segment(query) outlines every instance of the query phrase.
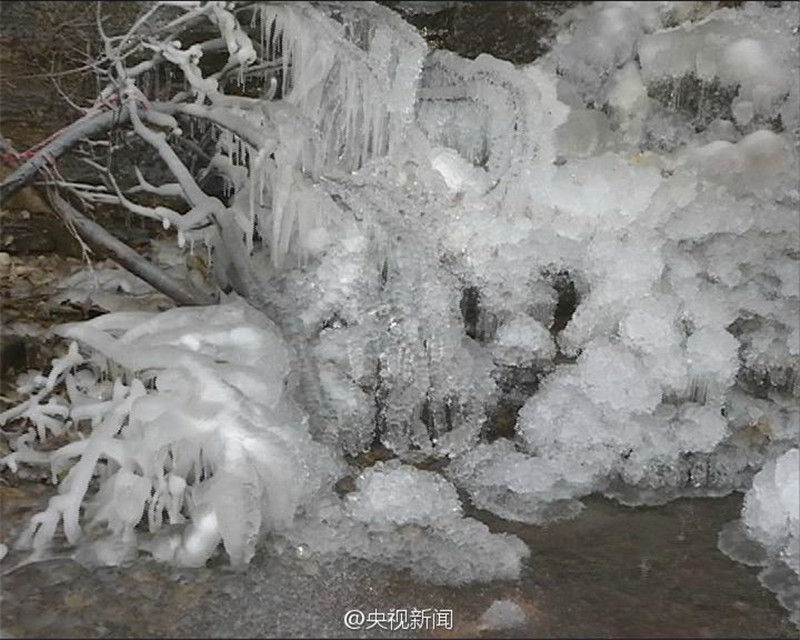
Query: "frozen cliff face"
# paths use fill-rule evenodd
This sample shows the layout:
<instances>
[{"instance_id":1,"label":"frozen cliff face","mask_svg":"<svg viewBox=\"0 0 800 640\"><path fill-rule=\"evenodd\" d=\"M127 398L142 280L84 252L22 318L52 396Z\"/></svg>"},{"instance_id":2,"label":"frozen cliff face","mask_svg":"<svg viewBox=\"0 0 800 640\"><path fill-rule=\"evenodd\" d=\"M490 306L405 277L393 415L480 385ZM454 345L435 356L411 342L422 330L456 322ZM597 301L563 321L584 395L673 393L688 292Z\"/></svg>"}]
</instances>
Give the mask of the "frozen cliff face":
<instances>
[{"instance_id":1,"label":"frozen cliff face","mask_svg":"<svg viewBox=\"0 0 800 640\"><path fill-rule=\"evenodd\" d=\"M677 36L715 25L718 40L735 50L738 36L745 31L768 39L779 13L761 12L761 7L749 6L741 13L723 11L671 30L658 31L664 16L651 15L652 7L600 5L575 10L570 35L559 39L544 67L556 61L562 80L585 95L556 130L555 148L561 155L554 170L542 173L534 186L526 218L507 224L495 216L489 230L479 229L476 215L471 238L458 220L471 264L485 251L510 270L520 245L531 247L526 266L569 272L578 288L579 305L556 341L561 351L576 361L555 367L519 413L515 454L530 456L528 465L543 470L565 469L561 477L551 477L553 500L562 500L564 487L572 486L573 495L604 489L625 501L656 500L682 493L723 492L748 483L748 459L758 467L765 458L742 445L743 434L760 420L770 425L763 437L774 456L796 439L796 327L798 325L797 159L790 136L744 128L734 141L706 143L705 137L691 134L677 153L640 153L628 124L620 120L611 140L602 114L589 119L582 110L608 91L611 105L626 117L647 117L647 82L658 75L679 72L666 68L656 73L632 56L658 36L683 56ZM458 473L475 499L488 505L488 496L497 496L497 481L465 456ZM738 401L737 388L770 400L773 414L735 423L727 418ZM794 59L797 52L794 38L775 38L775 60ZM621 65L620 77L605 88L601 69ZM785 94L791 92L795 74L777 72ZM752 70L737 69L737 82L745 86ZM773 64L774 69L795 68L797 63ZM792 25L798 18L795 7L788 15ZM576 148L577 142L592 140L591 146ZM490 305L490 295L480 296L485 308ZM531 518L521 507L519 519Z\"/></svg>"},{"instance_id":2,"label":"frozen cliff face","mask_svg":"<svg viewBox=\"0 0 800 640\"><path fill-rule=\"evenodd\" d=\"M769 462L753 479L752 487L746 493L741 520L730 523L722 531L719 538L720 548L734 559L744 563L765 566L758 577L764 585L775 592L783 605L790 610L794 623L800 624L800 458L797 449L791 449L775 460Z\"/></svg>"},{"instance_id":3,"label":"frozen cliff face","mask_svg":"<svg viewBox=\"0 0 800 640\"><path fill-rule=\"evenodd\" d=\"M779 21L795 17L788 6L772 12L763 12L753 3L739 11L718 11L698 23L682 26L674 30L650 34L640 40L637 47L644 81L656 95L670 87L674 100L680 101L679 108L697 112L691 114L701 122L708 121L715 116L732 118L736 125L746 130L756 124L780 116L784 127L791 128L797 125L798 82L794 74L784 74L781 70L797 63L797 43L791 32L780 28ZM691 90L695 86L701 90L698 97L677 97L674 92Z\"/></svg>"}]
</instances>

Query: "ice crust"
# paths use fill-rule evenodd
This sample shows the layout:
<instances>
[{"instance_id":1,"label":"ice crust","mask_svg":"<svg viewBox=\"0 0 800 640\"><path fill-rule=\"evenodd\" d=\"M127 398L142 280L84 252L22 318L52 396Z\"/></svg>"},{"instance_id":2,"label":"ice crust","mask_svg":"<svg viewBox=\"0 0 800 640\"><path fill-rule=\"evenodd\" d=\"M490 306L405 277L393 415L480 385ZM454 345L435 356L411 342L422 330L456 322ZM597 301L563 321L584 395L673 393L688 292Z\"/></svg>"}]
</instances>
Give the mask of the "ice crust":
<instances>
[{"instance_id":1,"label":"ice crust","mask_svg":"<svg viewBox=\"0 0 800 640\"><path fill-rule=\"evenodd\" d=\"M754 478L753 485L746 495L742 515L743 522L751 536L768 550L770 554L778 557L792 568L796 573L800 573L800 495L798 491L798 475L800 471L800 460L798 449L792 449L774 461L767 464Z\"/></svg>"},{"instance_id":2,"label":"ice crust","mask_svg":"<svg viewBox=\"0 0 800 640\"><path fill-rule=\"evenodd\" d=\"M236 306L159 316L109 315L66 332L90 351L61 362L59 374L33 383L34 394L62 379L92 353L126 372L96 420L143 444L139 468L118 461L98 494L101 504L122 495L123 512L99 510L114 531L130 536L136 515L153 495L173 496L159 484L177 463L159 453L190 429L193 453L211 436L221 480L209 480L187 461L178 475L198 487L190 553L185 538L152 543L159 558L203 562L220 536L234 561L247 562L256 530L280 529L298 547L323 555L343 553L410 569L418 577L446 583L516 577L528 549L513 537L492 535L482 523L462 516L458 488L476 505L507 519L535 523L577 515L582 497L599 491L631 505L744 491L800 438L800 262L798 163L798 4L746 3L738 8L717 8L710 3L595 3L565 12L551 53L523 68L482 54L472 61L443 50L428 52L420 35L387 8L364 3L269 4L255 11L251 33L273 64L284 50L280 99L258 102L258 109L229 106L225 96L209 94L210 106L192 105L220 124L214 169L227 176L233 216L220 220L220 230L185 230L184 238L211 246L217 283L240 292L271 321ZM340 499L329 487L345 473L340 454L357 458L378 442L400 460L363 470L355 491ZM72 408L55 399L19 410L43 433L59 431ZM149 443L119 421L147 406L140 424L163 424L164 439ZM59 501L43 516L34 546L49 540L60 512ZM10 461L42 462L29 439L19 441ZM760 527L760 498L749 498L744 519ZM65 495L73 532L81 495L70 489ZM514 433L500 433L495 418L510 406ZM156 367L156 387L147 389L133 374ZM211 408L191 394L198 383L217 398ZM224 353L232 364L180 365ZM179 421L162 418L172 399L181 398ZM444 469L442 476L412 466L432 463ZM137 347L176 349L174 358Z\"/></svg>"},{"instance_id":3,"label":"ice crust","mask_svg":"<svg viewBox=\"0 0 800 640\"><path fill-rule=\"evenodd\" d=\"M332 497L318 505L317 511L308 514L308 520L288 535L297 548L320 558L330 558L342 553L355 557L408 570L417 578L435 583L456 585L465 583L517 578L529 550L521 540L509 534L492 534L486 525L472 518L463 517L461 506L454 486L438 474L417 469L396 460L388 463L378 463L357 477L356 490L341 499Z\"/></svg>"},{"instance_id":4,"label":"ice crust","mask_svg":"<svg viewBox=\"0 0 800 640\"><path fill-rule=\"evenodd\" d=\"M109 260L92 262L74 270L72 274L58 283L51 300L55 304L69 303L87 308L94 306L110 311L163 310L174 306L173 301L156 291L144 281L118 266ZM150 257L162 267L165 272L177 280L189 283L194 289L212 294L216 288L204 275L211 256L202 257L192 247L188 252L168 240L151 240L150 245Z\"/></svg>"},{"instance_id":5,"label":"ice crust","mask_svg":"<svg viewBox=\"0 0 800 640\"><path fill-rule=\"evenodd\" d=\"M180 308L161 313L125 312L108 314L86 322L58 327L58 334L74 341L67 357L55 361L49 377L33 381L36 407L45 393L63 384L68 392L69 404L60 404L61 413L51 412L49 430L60 432L87 422L91 433L47 454L37 454L21 441L2 462L11 467L25 461L49 465L55 477L62 470L69 469L46 510L36 515L17 543L40 557L51 545L60 521L69 544L98 541L80 548L77 556L86 561L117 565L135 555L137 547L148 550L158 559L191 566L203 565L221 541L233 565L243 565L251 560L259 534L290 527L297 509L341 473L339 459L308 436L305 414L285 395L289 351L272 322L240 300L206 308ZM93 475L100 476L99 492L86 496ZM150 535L144 537L135 530L138 523L146 520Z\"/></svg>"},{"instance_id":6,"label":"ice crust","mask_svg":"<svg viewBox=\"0 0 800 640\"><path fill-rule=\"evenodd\" d=\"M780 601L791 613L791 620L800 626L800 451L796 448L788 451L776 459L769 462L754 476L752 487L746 492L741 520L730 523L721 532L719 540L720 548L735 560L764 567L759 576L760 582L777 594Z\"/></svg>"}]
</instances>

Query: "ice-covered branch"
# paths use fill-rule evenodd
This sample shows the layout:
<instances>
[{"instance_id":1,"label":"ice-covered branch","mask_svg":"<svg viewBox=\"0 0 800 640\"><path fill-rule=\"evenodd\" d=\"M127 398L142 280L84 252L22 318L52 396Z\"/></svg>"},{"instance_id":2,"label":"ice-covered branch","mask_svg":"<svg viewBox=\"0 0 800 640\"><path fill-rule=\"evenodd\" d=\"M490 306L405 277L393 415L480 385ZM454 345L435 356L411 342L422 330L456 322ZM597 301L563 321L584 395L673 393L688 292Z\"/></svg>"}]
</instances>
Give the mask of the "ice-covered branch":
<instances>
[{"instance_id":1,"label":"ice-covered branch","mask_svg":"<svg viewBox=\"0 0 800 640\"><path fill-rule=\"evenodd\" d=\"M102 227L84 216L57 194L52 194L51 203L55 210L76 229L79 234L89 243L97 246L108 252L111 258L123 267L166 295L182 305L208 305L214 302L212 298L203 293L192 291L186 286L179 283L156 266L145 259L132 249L114 237Z\"/></svg>"},{"instance_id":2,"label":"ice-covered branch","mask_svg":"<svg viewBox=\"0 0 800 640\"><path fill-rule=\"evenodd\" d=\"M179 183L189 202L196 207L206 204L211 210L223 208L222 202L204 193L186 167L166 140L165 134L150 130L144 125L138 113L138 107L132 100L129 104L130 115L134 130L141 138L155 149Z\"/></svg>"},{"instance_id":3,"label":"ice-covered branch","mask_svg":"<svg viewBox=\"0 0 800 640\"><path fill-rule=\"evenodd\" d=\"M260 149L270 145L274 146L277 142L274 132L255 125L250 121L232 110L196 104L152 102L149 108L168 114L181 114L208 121L228 130L255 148Z\"/></svg>"},{"instance_id":4,"label":"ice-covered branch","mask_svg":"<svg viewBox=\"0 0 800 640\"><path fill-rule=\"evenodd\" d=\"M570 13L571 37L559 38L542 61L520 67L484 54L471 60L443 50L429 52L418 33L385 7L371 3L276 3L249 4L246 12L218 3L189 3L167 27L104 38L110 83L94 108L124 107L133 126L98 150L109 157L108 191L59 177L56 183L143 216L163 219L206 244L214 279L275 316L298 365L289 385L287 358L269 324L222 305L150 317L106 316L62 332L80 343L94 367L110 361L146 388L101 450L110 470L87 512L130 548L143 512L155 531L166 514L183 529L142 543L162 560L200 565L222 539L235 563L248 561L254 536L267 522L286 526L295 505L307 505L302 528L285 534L320 553L341 552L412 569L417 575L447 582L517 576L525 549L462 519L456 487L467 492L475 505L508 519L536 523L578 515L584 495L600 492L631 505L746 490L756 469L797 444L798 328L797 126L800 86L795 75L797 6L712 9L707 19L682 24L661 5L593 3ZM317 452L304 430L307 418L311 432L331 450L356 456L379 441L402 460L366 471L348 498L298 499L295 484L326 475L297 461ZM118 400L89 401L66 375L71 415L103 427ZM61 516L74 534L74 493L38 521L46 530ZM102 244L114 240L68 209L65 218ZM159 155L151 173L123 170L150 160L122 155L146 147ZM95 452L74 443L49 459L54 466ZM208 34L182 31L196 19L211 23L221 37L193 46ZM408 466L436 460L447 479ZM182 197L190 211L181 215L169 208L171 197ZM20 444L18 460L43 460ZM133 270L149 264L126 249ZM146 47L151 60L125 66ZM496 556L481 559L484 540ZM35 411L26 416L52 431Z\"/></svg>"},{"instance_id":5,"label":"ice-covered branch","mask_svg":"<svg viewBox=\"0 0 800 640\"><path fill-rule=\"evenodd\" d=\"M138 166L134 167L139 185L128 190L129 193L135 193L144 192L166 197L175 197L184 198L185 195L179 183L168 183L156 186L149 183L143 176Z\"/></svg>"}]
</instances>

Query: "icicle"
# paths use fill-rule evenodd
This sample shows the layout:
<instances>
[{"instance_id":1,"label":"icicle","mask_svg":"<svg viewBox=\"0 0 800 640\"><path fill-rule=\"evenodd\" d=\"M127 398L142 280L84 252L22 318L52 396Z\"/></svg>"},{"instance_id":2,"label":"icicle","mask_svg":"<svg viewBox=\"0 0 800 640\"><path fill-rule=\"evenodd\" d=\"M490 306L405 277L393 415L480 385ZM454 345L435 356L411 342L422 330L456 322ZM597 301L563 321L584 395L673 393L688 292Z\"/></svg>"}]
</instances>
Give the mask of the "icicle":
<instances>
[{"instance_id":1,"label":"icicle","mask_svg":"<svg viewBox=\"0 0 800 640\"><path fill-rule=\"evenodd\" d=\"M282 69L283 73L282 82L282 97L285 99L288 93L289 63L291 43L287 42L287 35L285 29L282 33Z\"/></svg>"},{"instance_id":2,"label":"icicle","mask_svg":"<svg viewBox=\"0 0 800 640\"><path fill-rule=\"evenodd\" d=\"M265 44L264 13L262 10L260 13L259 27L260 25L259 36L259 42L262 52L267 51ZM255 10L252 15L251 24L251 28L255 28L257 19L258 19L259 15Z\"/></svg>"},{"instance_id":3,"label":"icicle","mask_svg":"<svg viewBox=\"0 0 800 640\"><path fill-rule=\"evenodd\" d=\"M264 197L264 190L265 184L264 186L265 176L266 170L262 168L259 172L258 178L259 182L259 192L258 190L259 198L259 206L263 208L265 206Z\"/></svg>"}]
</instances>

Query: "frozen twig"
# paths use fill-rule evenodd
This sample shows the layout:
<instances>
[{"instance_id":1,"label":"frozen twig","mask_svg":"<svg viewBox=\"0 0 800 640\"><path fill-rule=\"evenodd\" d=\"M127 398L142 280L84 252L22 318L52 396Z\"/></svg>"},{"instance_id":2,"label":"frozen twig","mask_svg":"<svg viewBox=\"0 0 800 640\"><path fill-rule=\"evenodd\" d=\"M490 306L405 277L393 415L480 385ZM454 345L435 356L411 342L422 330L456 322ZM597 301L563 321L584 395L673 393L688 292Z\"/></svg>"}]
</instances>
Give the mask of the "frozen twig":
<instances>
[{"instance_id":1,"label":"frozen twig","mask_svg":"<svg viewBox=\"0 0 800 640\"><path fill-rule=\"evenodd\" d=\"M169 183L156 186L149 183L143 176L138 166L134 168L139 185L128 190L129 193L145 192L166 197L174 197L185 198L185 195L179 183Z\"/></svg>"}]
</instances>

